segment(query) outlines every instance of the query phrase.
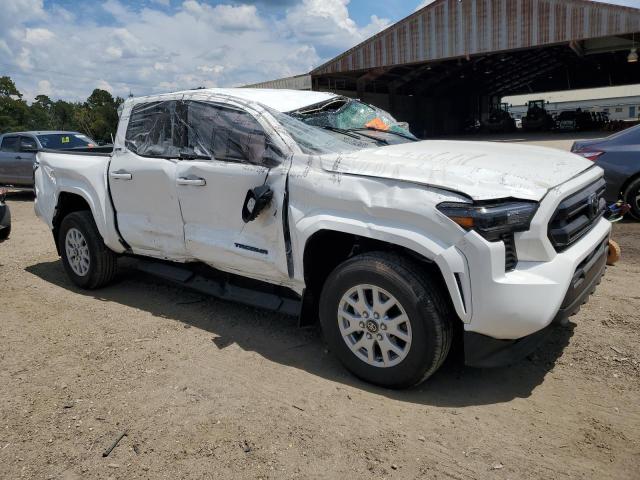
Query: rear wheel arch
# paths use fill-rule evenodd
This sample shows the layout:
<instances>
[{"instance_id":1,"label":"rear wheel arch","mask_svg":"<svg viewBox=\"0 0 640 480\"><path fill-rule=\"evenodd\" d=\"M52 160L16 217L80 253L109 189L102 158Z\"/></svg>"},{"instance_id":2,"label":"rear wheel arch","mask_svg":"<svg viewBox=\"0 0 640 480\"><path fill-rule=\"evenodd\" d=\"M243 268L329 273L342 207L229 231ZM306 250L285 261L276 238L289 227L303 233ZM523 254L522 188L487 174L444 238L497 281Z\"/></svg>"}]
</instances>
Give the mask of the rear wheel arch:
<instances>
[{"instance_id":1,"label":"rear wheel arch","mask_svg":"<svg viewBox=\"0 0 640 480\"><path fill-rule=\"evenodd\" d=\"M52 221L54 239L58 250L58 254L61 254L58 243L58 236L61 224L64 218L71 213L78 211L89 211L93 216L93 213L90 205L86 198L80 194L66 191L63 191L59 193Z\"/></svg>"}]
</instances>

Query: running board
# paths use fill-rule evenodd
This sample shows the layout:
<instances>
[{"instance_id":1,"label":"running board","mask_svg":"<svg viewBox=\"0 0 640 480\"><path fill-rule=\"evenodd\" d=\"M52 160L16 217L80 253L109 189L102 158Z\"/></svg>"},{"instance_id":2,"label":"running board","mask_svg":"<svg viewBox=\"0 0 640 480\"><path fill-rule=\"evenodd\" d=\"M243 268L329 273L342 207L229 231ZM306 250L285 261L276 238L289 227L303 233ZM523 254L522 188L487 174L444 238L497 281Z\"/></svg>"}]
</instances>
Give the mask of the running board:
<instances>
[{"instance_id":1,"label":"running board","mask_svg":"<svg viewBox=\"0 0 640 480\"><path fill-rule=\"evenodd\" d=\"M249 306L268 310L292 316L299 316L302 308L302 300L290 298L274 293L262 291L259 287L263 282L253 281L249 282L255 284L257 288L248 288L232 284L233 275L226 274L214 275L215 270L211 268L211 275L197 272L189 268L161 262L139 259L136 268L141 271L163 279L175 284L221 299L244 304ZM264 283L265 289L275 289L284 287L274 287Z\"/></svg>"}]
</instances>

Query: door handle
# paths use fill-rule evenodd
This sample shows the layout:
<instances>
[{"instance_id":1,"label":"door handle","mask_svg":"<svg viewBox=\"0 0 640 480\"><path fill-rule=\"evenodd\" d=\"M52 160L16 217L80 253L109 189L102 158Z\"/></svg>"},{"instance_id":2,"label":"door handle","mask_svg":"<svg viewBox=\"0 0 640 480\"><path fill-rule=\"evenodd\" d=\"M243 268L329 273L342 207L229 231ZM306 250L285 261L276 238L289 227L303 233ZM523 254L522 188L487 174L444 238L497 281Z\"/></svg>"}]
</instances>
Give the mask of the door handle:
<instances>
[{"instance_id":1,"label":"door handle","mask_svg":"<svg viewBox=\"0 0 640 480\"><path fill-rule=\"evenodd\" d=\"M110 174L111 178L121 180L131 180L133 175L129 172L122 170L118 170L120 171L111 172Z\"/></svg>"},{"instance_id":2,"label":"door handle","mask_svg":"<svg viewBox=\"0 0 640 480\"><path fill-rule=\"evenodd\" d=\"M15 157L15 159L20 160L22 159L22 157L18 155L18 156Z\"/></svg>"},{"instance_id":3,"label":"door handle","mask_svg":"<svg viewBox=\"0 0 640 480\"><path fill-rule=\"evenodd\" d=\"M197 177L179 177L177 180L177 184L179 185L194 186L205 186L207 181L203 178Z\"/></svg>"}]
</instances>

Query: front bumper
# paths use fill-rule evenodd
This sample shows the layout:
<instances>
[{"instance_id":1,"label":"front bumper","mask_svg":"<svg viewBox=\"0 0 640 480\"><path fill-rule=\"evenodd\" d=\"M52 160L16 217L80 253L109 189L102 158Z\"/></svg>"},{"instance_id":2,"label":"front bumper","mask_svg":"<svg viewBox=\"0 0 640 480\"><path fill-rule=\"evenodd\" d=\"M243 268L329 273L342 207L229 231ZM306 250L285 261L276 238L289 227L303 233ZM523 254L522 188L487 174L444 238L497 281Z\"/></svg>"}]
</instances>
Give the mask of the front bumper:
<instances>
[{"instance_id":1,"label":"front bumper","mask_svg":"<svg viewBox=\"0 0 640 480\"><path fill-rule=\"evenodd\" d=\"M611 224L606 220L601 218L590 231L568 249L545 261L519 261L515 271L504 272L505 251L502 242L488 242L474 232L469 232L457 247L467 260L471 292L466 301L470 306L469 310L471 314L464 324L464 330L503 340L514 340L522 338L541 330L550 324L562 309L568 309L570 305L565 304L565 297L569 294L574 275L583 261L589 257L610 236Z\"/></svg>"},{"instance_id":2,"label":"front bumper","mask_svg":"<svg viewBox=\"0 0 640 480\"><path fill-rule=\"evenodd\" d=\"M507 365L518 361L534 351L539 344L544 340L553 325L549 325L527 336L512 340L501 340L485 335L470 331L465 331L464 338L465 364L470 366L487 368ZM570 283L560 307L552 323L567 323L569 317L577 313L582 305L587 302L589 297L595 290L605 272L608 247L608 235L600 244L579 263L574 272Z\"/></svg>"}]
</instances>

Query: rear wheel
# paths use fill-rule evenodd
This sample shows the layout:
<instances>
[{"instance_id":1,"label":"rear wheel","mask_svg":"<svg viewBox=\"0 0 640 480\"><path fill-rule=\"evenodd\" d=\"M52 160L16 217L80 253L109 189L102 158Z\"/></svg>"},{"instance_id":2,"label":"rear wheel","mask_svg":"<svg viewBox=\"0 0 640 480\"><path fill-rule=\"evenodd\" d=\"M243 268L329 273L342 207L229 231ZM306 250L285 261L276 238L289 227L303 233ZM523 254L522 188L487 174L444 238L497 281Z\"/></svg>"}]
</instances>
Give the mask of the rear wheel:
<instances>
[{"instance_id":1,"label":"rear wheel","mask_svg":"<svg viewBox=\"0 0 640 480\"><path fill-rule=\"evenodd\" d=\"M79 287L87 289L93 289L101 287L110 282L115 275L117 266L117 255L106 246L98 231L92 215L89 211L78 211L68 215L62 220L58 237L58 243L64 267L71 280Z\"/></svg>"},{"instance_id":2,"label":"rear wheel","mask_svg":"<svg viewBox=\"0 0 640 480\"><path fill-rule=\"evenodd\" d=\"M448 305L441 292L440 286L429 278L413 263L399 255L381 252L356 256L339 265L330 275L325 283L320 300L320 317L325 338L328 344L348 370L366 381L389 388L403 388L417 384L429 377L441 366L450 349L452 337L452 326Z\"/></svg>"},{"instance_id":3,"label":"rear wheel","mask_svg":"<svg viewBox=\"0 0 640 480\"><path fill-rule=\"evenodd\" d=\"M631 182L625 191L624 195L624 199L631 207L630 213L636 220L640 220L640 177Z\"/></svg>"}]
</instances>

